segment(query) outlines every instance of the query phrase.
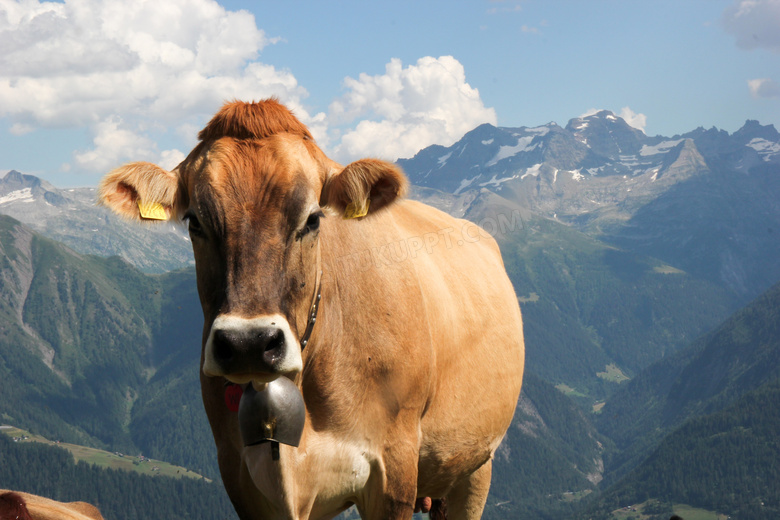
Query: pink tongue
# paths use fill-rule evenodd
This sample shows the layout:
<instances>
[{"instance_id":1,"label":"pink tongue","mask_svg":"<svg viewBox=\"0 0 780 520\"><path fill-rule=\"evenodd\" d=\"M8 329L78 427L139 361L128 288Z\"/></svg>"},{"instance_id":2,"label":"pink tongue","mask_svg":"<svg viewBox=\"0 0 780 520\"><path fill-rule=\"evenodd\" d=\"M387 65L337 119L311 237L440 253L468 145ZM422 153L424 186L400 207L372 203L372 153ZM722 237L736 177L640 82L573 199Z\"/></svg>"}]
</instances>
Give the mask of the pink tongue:
<instances>
[{"instance_id":1,"label":"pink tongue","mask_svg":"<svg viewBox=\"0 0 780 520\"><path fill-rule=\"evenodd\" d=\"M225 390L225 396L224 394L225 403L229 411L233 412L237 412L239 408L240 401L243 394L243 390L241 386L236 384L230 384Z\"/></svg>"}]
</instances>

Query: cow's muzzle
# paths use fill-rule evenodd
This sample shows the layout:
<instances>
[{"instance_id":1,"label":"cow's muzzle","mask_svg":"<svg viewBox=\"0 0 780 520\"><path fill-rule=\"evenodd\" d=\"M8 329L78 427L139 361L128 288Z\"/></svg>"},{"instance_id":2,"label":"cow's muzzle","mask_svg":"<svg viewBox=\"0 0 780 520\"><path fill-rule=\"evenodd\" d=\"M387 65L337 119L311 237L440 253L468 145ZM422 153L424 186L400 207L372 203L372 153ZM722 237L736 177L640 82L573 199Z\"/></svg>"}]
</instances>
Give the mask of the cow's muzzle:
<instances>
[{"instance_id":1,"label":"cow's muzzle","mask_svg":"<svg viewBox=\"0 0 780 520\"><path fill-rule=\"evenodd\" d=\"M299 344L295 338L286 319L280 315L246 318L228 315L222 315L217 317L213 323L205 346L203 370L207 376L222 376L236 383L245 383L251 380L269 382L281 375L290 375L302 371L302 363Z\"/></svg>"}]
</instances>

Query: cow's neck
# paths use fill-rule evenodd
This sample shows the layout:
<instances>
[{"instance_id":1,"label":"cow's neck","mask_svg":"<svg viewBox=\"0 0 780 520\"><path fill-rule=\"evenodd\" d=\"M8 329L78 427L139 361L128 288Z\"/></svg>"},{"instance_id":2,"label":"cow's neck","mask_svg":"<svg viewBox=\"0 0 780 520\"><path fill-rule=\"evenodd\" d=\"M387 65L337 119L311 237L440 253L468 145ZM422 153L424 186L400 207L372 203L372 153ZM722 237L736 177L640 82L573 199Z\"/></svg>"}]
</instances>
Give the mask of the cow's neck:
<instances>
[{"instance_id":1,"label":"cow's neck","mask_svg":"<svg viewBox=\"0 0 780 520\"><path fill-rule=\"evenodd\" d=\"M315 325L321 300L321 283L322 277L321 248L319 240L317 243L316 263L315 286L311 304L307 314L307 325L300 339L301 350L305 349L308 343Z\"/></svg>"}]
</instances>

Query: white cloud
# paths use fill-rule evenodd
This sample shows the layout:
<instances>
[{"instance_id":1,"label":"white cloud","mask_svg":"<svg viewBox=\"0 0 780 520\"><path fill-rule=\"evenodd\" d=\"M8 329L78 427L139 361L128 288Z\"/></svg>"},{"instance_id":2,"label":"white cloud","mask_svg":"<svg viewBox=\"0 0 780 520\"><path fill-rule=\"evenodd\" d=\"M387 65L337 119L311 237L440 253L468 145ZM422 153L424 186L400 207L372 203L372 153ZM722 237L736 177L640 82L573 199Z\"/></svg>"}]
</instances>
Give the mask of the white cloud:
<instances>
[{"instance_id":1,"label":"white cloud","mask_svg":"<svg viewBox=\"0 0 780 520\"><path fill-rule=\"evenodd\" d=\"M636 113L632 111L629 107L623 107L618 115L622 118L631 126L644 132L646 127L647 119L645 115L640 113Z\"/></svg>"},{"instance_id":2,"label":"white cloud","mask_svg":"<svg viewBox=\"0 0 780 520\"><path fill-rule=\"evenodd\" d=\"M775 98L780 97L780 83L768 78L763 78L761 79L756 79L748 80L748 87L752 97L757 99L764 98Z\"/></svg>"},{"instance_id":3,"label":"white cloud","mask_svg":"<svg viewBox=\"0 0 780 520\"><path fill-rule=\"evenodd\" d=\"M186 157L184 153L176 149L166 150L161 153L160 159L157 163L162 167L166 169L171 170L181 163Z\"/></svg>"},{"instance_id":4,"label":"white cloud","mask_svg":"<svg viewBox=\"0 0 780 520\"><path fill-rule=\"evenodd\" d=\"M480 123L497 123L495 111L484 106L478 91L467 83L463 66L454 57L425 57L405 68L398 59L388 63L384 74L344 79L345 94L330 105L328 113L309 113L302 103L308 95L291 71L261 63L260 53L275 41L258 28L254 16L246 11L230 12L213 0L181 0L118 2L114 0L67 0L60 2L0 0L0 118L5 119L12 135L22 135L43 128L77 129L91 135L92 142L72 154L62 167L73 172L102 173L128 160L149 160L173 167L194 144L197 132L226 99L256 100L276 95L310 128L320 145L340 159L372 155L391 159L410 155L433 143L449 145Z\"/></svg>"},{"instance_id":5,"label":"white cloud","mask_svg":"<svg viewBox=\"0 0 780 520\"><path fill-rule=\"evenodd\" d=\"M126 157L127 152L110 152L109 143L123 143L135 151L159 155L147 136L151 128L201 126L227 98L258 99L274 95L279 97L306 122L309 116L300 103L307 94L291 73L257 61L259 53L272 42L256 25L254 16L247 11L229 12L213 0L180 0L124 2L109 0L67 0L63 3L0 0L0 117L10 119L12 132L18 135L43 127L70 128L88 126L94 137L94 149L74 154L74 160L83 169L97 171L104 169L109 157ZM133 159L153 159L145 155ZM171 139L179 138L174 130Z\"/></svg>"},{"instance_id":6,"label":"white cloud","mask_svg":"<svg viewBox=\"0 0 780 520\"><path fill-rule=\"evenodd\" d=\"M495 14L518 12L522 11L522 6L520 1L516 0L510 1L508 2L504 0L491 0L491 3L497 4L501 4L501 5L488 9L487 13L492 15Z\"/></svg>"},{"instance_id":7,"label":"white cloud","mask_svg":"<svg viewBox=\"0 0 780 520\"><path fill-rule=\"evenodd\" d=\"M9 130L12 135L18 135L16 136L24 135L33 131L34 131L34 127L26 124L20 123L16 123L11 126Z\"/></svg>"},{"instance_id":8,"label":"white cloud","mask_svg":"<svg viewBox=\"0 0 780 520\"><path fill-rule=\"evenodd\" d=\"M329 114L332 122L346 124L348 128L339 133L340 144L335 147L335 155L342 160L371 155L389 159L411 156L422 148L432 144L450 145L468 131L485 122L496 124L497 119L494 109L485 107L477 90L467 83L463 65L450 55L437 58L425 57L418 60L416 64L404 67L399 59L393 59L386 66L385 74L373 76L361 74L358 79L346 78L344 82L347 93L330 105ZM350 127L356 120L360 120L354 127Z\"/></svg>"},{"instance_id":9,"label":"white cloud","mask_svg":"<svg viewBox=\"0 0 780 520\"><path fill-rule=\"evenodd\" d=\"M123 127L121 119L117 117L111 117L95 125L95 136L93 140L93 148L82 152L75 152L74 158L77 165L81 168L106 172L125 161L142 159L151 160L159 157L156 146L151 139Z\"/></svg>"},{"instance_id":10,"label":"white cloud","mask_svg":"<svg viewBox=\"0 0 780 520\"><path fill-rule=\"evenodd\" d=\"M775 52L780 52L780 0L736 0L733 4L724 10L722 21L725 30L734 36L739 47L745 49L765 48Z\"/></svg>"},{"instance_id":11,"label":"white cloud","mask_svg":"<svg viewBox=\"0 0 780 520\"><path fill-rule=\"evenodd\" d=\"M591 116L596 114L602 110L604 109L600 109L590 108L578 117L582 119L583 119Z\"/></svg>"}]
</instances>

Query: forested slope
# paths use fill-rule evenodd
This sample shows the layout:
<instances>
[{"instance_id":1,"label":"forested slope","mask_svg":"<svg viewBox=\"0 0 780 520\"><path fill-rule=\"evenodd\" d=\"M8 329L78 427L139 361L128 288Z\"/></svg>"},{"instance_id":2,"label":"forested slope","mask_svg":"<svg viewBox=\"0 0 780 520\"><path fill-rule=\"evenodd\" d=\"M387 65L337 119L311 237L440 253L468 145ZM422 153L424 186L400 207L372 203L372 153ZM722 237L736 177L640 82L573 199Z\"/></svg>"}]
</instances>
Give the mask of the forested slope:
<instances>
[{"instance_id":1,"label":"forested slope","mask_svg":"<svg viewBox=\"0 0 780 520\"><path fill-rule=\"evenodd\" d=\"M651 498L671 503L682 503L717 511L737 520L774 520L780 516L780 467L777 463L780 458L780 380L773 380L746 394L722 411L696 418L685 423L664 439L645 461L607 491L586 517L593 518L607 518L610 511L627 504L638 503Z\"/></svg>"},{"instance_id":2,"label":"forested slope","mask_svg":"<svg viewBox=\"0 0 780 520\"><path fill-rule=\"evenodd\" d=\"M63 501L84 501L98 506L106 520L168 520L177 519L210 520L233 519L237 518L220 482L209 482L187 478L148 477L129 472L95 467L84 462L74 463L72 456L64 449L32 443L14 443L8 436L0 434L0 488L12 486L14 490L32 493Z\"/></svg>"}]
</instances>

